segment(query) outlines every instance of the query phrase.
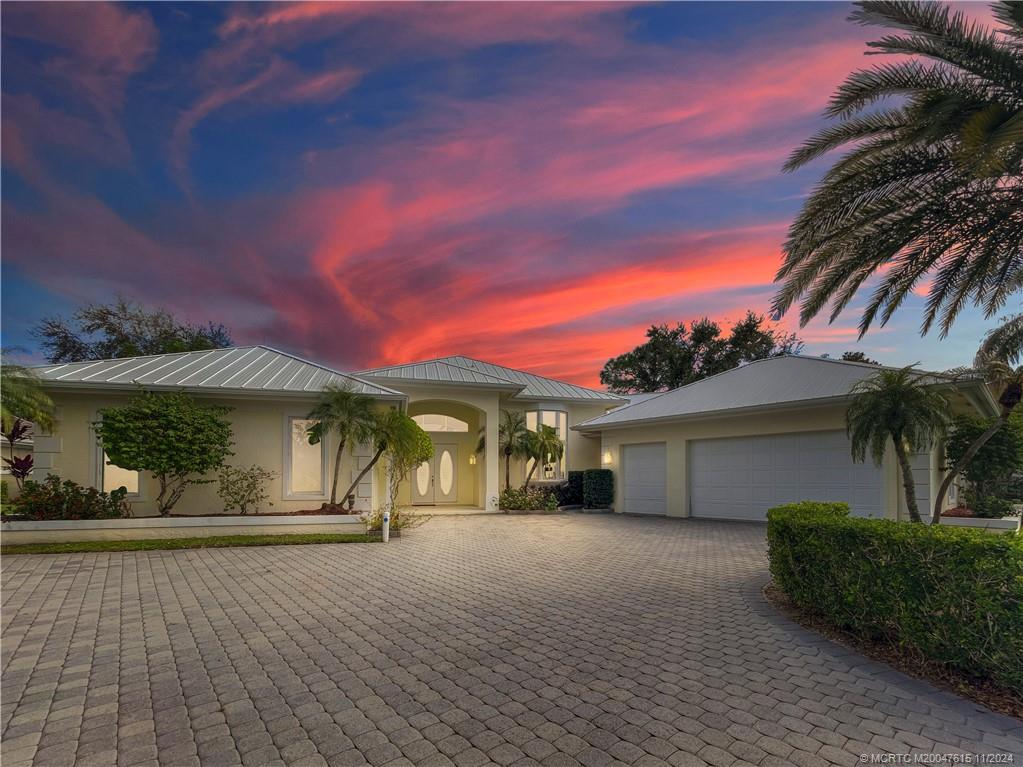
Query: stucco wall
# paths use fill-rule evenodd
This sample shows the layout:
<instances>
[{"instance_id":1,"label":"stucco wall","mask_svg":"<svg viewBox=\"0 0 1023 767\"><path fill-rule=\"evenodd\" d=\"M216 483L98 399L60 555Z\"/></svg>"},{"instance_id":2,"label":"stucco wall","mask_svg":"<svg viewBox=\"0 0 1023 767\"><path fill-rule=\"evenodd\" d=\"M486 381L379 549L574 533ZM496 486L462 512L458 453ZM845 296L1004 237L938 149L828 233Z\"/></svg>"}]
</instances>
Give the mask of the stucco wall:
<instances>
[{"instance_id":1,"label":"stucco wall","mask_svg":"<svg viewBox=\"0 0 1023 767\"><path fill-rule=\"evenodd\" d=\"M276 472L277 476L268 484L270 499L274 506L262 508L260 512L287 512L320 507L322 498L285 499L283 478L285 425L287 416L305 416L316 400L254 398L250 399L217 399L203 397L202 402L232 407L227 416L232 425L235 454L227 459L227 464L246 467L255 464ZM131 395L108 393L73 393L56 391L51 393L57 407L58 424L51 437L36 439L37 479L48 471L84 485L94 485L97 478L97 453L91 424L100 408L123 405ZM223 513L223 504L217 493L216 481L208 484L190 486L174 509L175 514L201 515ZM135 516L156 516L155 496L159 492L156 480L149 474L140 479L140 499L131 502ZM339 479L338 499L351 483L356 459L346 449ZM332 472L336 443L332 434L327 440L328 471ZM369 508L379 502L378 497L360 499L360 505ZM379 488L374 488L374 495L379 495ZM216 479L214 473L206 478Z\"/></svg>"}]
</instances>

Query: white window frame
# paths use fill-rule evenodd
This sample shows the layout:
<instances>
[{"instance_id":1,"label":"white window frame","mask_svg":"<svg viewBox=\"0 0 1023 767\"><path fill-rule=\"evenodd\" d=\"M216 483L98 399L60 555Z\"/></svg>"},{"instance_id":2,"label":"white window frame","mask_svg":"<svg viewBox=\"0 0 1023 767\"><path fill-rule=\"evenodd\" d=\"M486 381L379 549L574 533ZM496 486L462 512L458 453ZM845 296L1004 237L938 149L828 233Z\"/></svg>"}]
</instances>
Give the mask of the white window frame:
<instances>
[{"instance_id":1,"label":"white window frame","mask_svg":"<svg viewBox=\"0 0 1023 767\"><path fill-rule=\"evenodd\" d=\"M106 464L105 457L105 451L92 424L103 419L97 410L91 420L89 426L89 431L93 446L91 463L92 467L93 487L103 492L104 476ZM137 470L138 478L138 491L134 493L128 492L124 499L134 502L146 500L145 496L146 482L145 472Z\"/></svg>"},{"instance_id":2,"label":"white window frame","mask_svg":"<svg viewBox=\"0 0 1023 767\"><path fill-rule=\"evenodd\" d=\"M282 500L299 500L322 501L329 499L330 445L330 434L324 434L320 442L321 458L321 487L319 492L292 492L291 487L291 471L292 421L297 420L310 420L305 413L286 413L283 419L282 432Z\"/></svg>"},{"instance_id":3,"label":"white window frame","mask_svg":"<svg viewBox=\"0 0 1023 767\"><path fill-rule=\"evenodd\" d=\"M537 469L541 474L534 473L532 482L547 483L558 483L567 479L569 469L568 464L568 414L566 410L553 407L538 406L524 411L524 416L527 422L528 431L535 431L528 427L529 414L536 413L537 428L543 424L543 413L556 413L559 426L555 427L564 446L564 455L560 462L555 463L556 476L552 478L544 478L542 474L542 466ZM528 476L531 459L523 462L523 479ZM564 433L561 433L560 427L561 415L564 415Z\"/></svg>"}]
</instances>

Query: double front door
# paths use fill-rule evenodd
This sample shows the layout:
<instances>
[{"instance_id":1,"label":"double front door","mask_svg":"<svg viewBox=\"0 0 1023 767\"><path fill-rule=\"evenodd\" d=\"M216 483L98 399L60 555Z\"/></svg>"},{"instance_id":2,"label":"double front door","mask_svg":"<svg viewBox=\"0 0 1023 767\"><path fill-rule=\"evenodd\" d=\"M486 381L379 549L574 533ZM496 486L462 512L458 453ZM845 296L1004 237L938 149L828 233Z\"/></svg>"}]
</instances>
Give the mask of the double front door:
<instances>
[{"instance_id":1,"label":"double front door","mask_svg":"<svg viewBox=\"0 0 1023 767\"><path fill-rule=\"evenodd\" d=\"M451 503L457 502L457 445L434 443L434 457L418 466L412 477L412 502L416 505L425 505Z\"/></svg>"}]
</instances>

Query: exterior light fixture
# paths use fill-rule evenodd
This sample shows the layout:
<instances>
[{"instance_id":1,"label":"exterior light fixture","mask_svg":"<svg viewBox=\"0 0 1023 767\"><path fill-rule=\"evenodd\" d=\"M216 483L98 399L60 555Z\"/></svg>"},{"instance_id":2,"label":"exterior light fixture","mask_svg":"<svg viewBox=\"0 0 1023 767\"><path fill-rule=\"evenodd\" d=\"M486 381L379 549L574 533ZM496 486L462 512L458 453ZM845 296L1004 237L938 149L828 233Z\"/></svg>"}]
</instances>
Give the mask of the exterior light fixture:
<instances>
[{"instance_id":1,"label":"exterior light fixture","mask_svg":"<svg viewBox=\"0 0 1023 767\"><path fill-rule=\"evenodd\" d=\"M612 454L610 450L605 450L602 454L602 465L610 465L612 462Z\"/></svg>"},{"instance_id":2,"label":"exterior light fixture","mask_svg":"<svg viewBox=\"0 0 1023 767\"><path fill-rule=\"evenodd\" d=\"M472 452L469 456L469 464L472 465L476 465L477 461L476 455Z\"/></svg>"}]
</instances>

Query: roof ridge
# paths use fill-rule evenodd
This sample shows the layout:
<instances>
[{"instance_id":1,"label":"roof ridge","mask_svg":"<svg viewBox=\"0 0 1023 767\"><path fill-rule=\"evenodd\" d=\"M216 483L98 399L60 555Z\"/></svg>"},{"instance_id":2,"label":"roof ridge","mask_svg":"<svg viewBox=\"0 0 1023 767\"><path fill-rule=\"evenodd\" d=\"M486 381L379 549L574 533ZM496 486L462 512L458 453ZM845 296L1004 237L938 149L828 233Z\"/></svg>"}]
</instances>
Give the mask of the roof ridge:
<instances>
[{"instance_id":1,"label":"roof ridge","mask_svg":"<svg viewBox=\"0 0 1023 767\"><path fill-rule=\"evenodd\" d=\"M460 365L450 361L450 358L431 358L429 359L383 366L372 368L366 370L358 371L358 374L371 376L373 373L381 371L427 364L442 364L455 369L469 371L516 387L523 388L522 384L503 377L494 375Z\"/></svg>"},{"instance_id":2,"label":"roof ridge","mask_svg":"<svg viewBox=\"0 0 1023 767\"><path fill-rule=\"evenodd\" d=\"M352 380L364 385L369 385L396 395L405 396L400 392L368 381L364 381L356 375L335 369L299 356L290 352L285 351L263 344L258 344L252 347L239 347L242 348L261 348L312 366L324 371Z\"/></svg>"},{"instance_id":3,"label":"roof ridge","mask_svg":"<svg viewBox=\"0 0 1023 767\"><path fill-rule=\"evenodd\" d=\"M565 385L606 396L620 398L620 396L607 391L603 391L535 373L530 371L511 368L508 366L482 360L465 355L452 355L476 362L518 372L558 384Z\"/></svg>"}]
</instances>

